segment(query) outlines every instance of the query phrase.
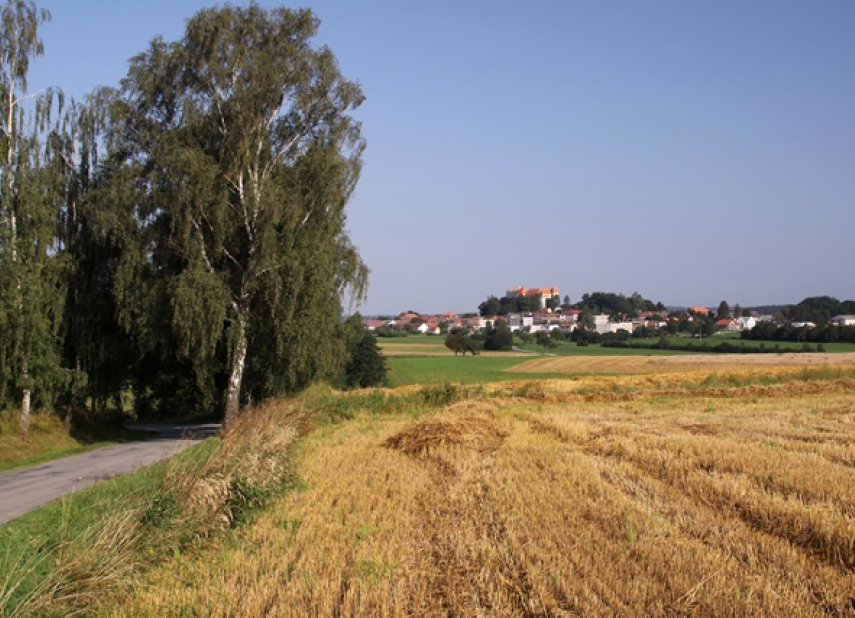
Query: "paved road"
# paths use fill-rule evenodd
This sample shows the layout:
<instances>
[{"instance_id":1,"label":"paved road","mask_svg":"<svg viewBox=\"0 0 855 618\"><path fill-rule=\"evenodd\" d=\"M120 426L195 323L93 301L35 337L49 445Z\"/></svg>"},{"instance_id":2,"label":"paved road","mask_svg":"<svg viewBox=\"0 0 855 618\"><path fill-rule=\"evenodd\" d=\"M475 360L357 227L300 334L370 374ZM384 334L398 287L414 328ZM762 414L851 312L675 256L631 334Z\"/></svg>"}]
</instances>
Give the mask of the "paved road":
<instances>
[{"instance_id":1,"label":"paved road","mask_svg":"<svg viewBox=\"0 0 855 618\"><path fill-rule=\"evenodd\" d=\"M0 525L31 510L104 480L133 471L168 457L190 446L196 441L217 433L220 425L212 424L201 425L179 424L134 424L132 428L158 431L158 436L149 440L115 445L22 469L0 472Z\"/></svg>"}]
</instances>

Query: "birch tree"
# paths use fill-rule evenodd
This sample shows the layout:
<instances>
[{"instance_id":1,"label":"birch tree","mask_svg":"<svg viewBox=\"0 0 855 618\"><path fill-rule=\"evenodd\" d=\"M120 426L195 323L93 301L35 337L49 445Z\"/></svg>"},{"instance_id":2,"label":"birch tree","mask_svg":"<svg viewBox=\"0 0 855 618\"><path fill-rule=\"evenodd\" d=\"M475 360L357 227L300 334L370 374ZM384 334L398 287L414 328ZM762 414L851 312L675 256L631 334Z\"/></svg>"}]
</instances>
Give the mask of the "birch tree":
<instances>
[{"instance_id":1,"label":"birch tree","mask_svg":"<svg viewBox=\"0 0 855 618\"><path fill-rule=\"evenodd\" d=\"M53 390L62 379L57 350L57 340L62 302L61 288L62 284L61 260L56 257L54 237L57 196L46 162L49 157L41 138L49 128L54 99L50 91L28 95L27 77L30 61L43 54L43 45L37 29L50 18L49 13L24 0L8 0L0 10L0 151L0 297L0 387L3 401L17 395L20 402L20 423L23 433L28 431L33 388L41 389L37 394L42 403L48 403L47 391Z\"/></svg>"},{"instance_id":2,"label":"birch tree","mask_svg":"<svg viewBox=\"0 0 855 618\"><path fill-rule=\"evenodd\" d=\"M364 144L358 123L349 115L363 100L359 86L343 77L330 50L311 45L319 23L310 10L264 9L253 3L245 8L230 6L200 11L188 21L183 39L170 43L156 38L145 52L132 59L128 75L117 92L109 141L114 155L135 170L125 196L134 195L129 220L140 249L124 254L118 293L123 319L138 332L164 332L163 325L152 330L151 319L164 319L176 353L210 381L213 366L219 366L227 423L236 415L242 402L297 388L332 370L341 351L333 340L346 287L362 295L367 271L345 231L345 208L359 175Z\"/></svg>"}]
</instances>

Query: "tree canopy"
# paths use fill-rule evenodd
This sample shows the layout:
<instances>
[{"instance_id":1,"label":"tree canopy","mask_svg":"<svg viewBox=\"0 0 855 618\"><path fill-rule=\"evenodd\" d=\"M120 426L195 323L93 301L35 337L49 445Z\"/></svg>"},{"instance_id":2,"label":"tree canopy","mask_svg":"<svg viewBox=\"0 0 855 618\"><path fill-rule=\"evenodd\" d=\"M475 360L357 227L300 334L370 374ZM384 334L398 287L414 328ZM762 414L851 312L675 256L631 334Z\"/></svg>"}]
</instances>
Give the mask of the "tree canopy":
<instances>
[{"instance_id":1,"label":"tree canopy","mask_svg":"<svg viewBox=\"0 0 855 618\"><path fill-rule=\"evenodd\" d=\"M364 145L359 126L348 114L364 100L359 86L343 77L330 50L310 44L320 23L310 10L265 9L253 4L245 8L230 6L202 10L188 21L183 39L173 42L154 39L147 50L131 60L129 74L111 95L108 141L111 147L109 190L129 243L118 266L119 311L127 328L137 336L150 358L171 358L174 373L190 366L204 398L214 399L223 384L227 418L237 413L240 403L299 388L335 369L341 345L329 336L339 319L342 294L350 286L360 298L368 273L346 232L344 210L359 176Z\"/></svg>"},{"instance_id":2,"label":"tree canopy","mask_svg":"<svg viewBox=\"0 0 855 618\"><path fill-rule=\"evenodd\" d=\"M624 295L606 292L584 293L581 300L575 308L595 314L607 314L616 318L635 317L642 311L665 311L665 306L660 302L654 302L644 298L636 291L628 297Z\"/></svg>"},{"instance_id":3,"label":"tree canopy","mask_svg":"<svg viewBox=\"0 0 855 618\"><path fill-rule=\"evenodd\" d=\"M359 123L350 115L364 100L359 84L344 78L330 49L313 43L320 20L308 9L221 6L202 10L188 20L182 38L171 42L158 38L130 61L128 75L116 88L99 88L81 102L64 103L60 94L47 89L24 114L29 62L44 52L37 29L50 16L26 0L6 0L0 11L0 281L0 400L21 402L23 427L31 395L39 406L52 407L63 397L71 406L91 401L98 406L133 386L137 412L179 414L223 408L229 421L244 403L303 388L315 380L338 375L350 354L341 328L342 298L364 299L368 271L347 233L345 209L360 175L365 144Z\"/></svg>"},{"instance_id":4,"label":"tree canopy","mask_svg":"<svg viewBox=\"0 0 855 618\"><path fill-rule=\"evenodd\" d=\"M53 164L57 153L44 138L53 128L62 100L49 89L33 95L29 94L27 80L30 62L44 53L38 28L50 19L49 13L24 0L8 0L0 9L0 200L0 399L5 404L18 403L20 407L20 427L25 434L29 429L30 404L51 407L68 376L61 367L58 347L63 309L63 291L66 262L57 258L56 233L56 215L61 199L61 189Z\"/></svg>"}]
</instances>

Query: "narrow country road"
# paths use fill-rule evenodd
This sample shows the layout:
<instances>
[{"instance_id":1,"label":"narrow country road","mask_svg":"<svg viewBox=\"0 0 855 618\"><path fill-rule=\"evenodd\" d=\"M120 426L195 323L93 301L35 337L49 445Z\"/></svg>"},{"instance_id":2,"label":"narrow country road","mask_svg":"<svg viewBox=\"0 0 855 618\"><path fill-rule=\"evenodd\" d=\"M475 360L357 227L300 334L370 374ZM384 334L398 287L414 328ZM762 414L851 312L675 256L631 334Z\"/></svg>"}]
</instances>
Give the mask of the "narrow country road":
<instances>
[{"instance_id":1,"label":"narrow country road","mask_svg":"<svg viewBox=\"0 0 855 618\"><path fill-rule=\"evenodd\" d=\"M196 441L216 434L220 426L216 424L134 424L133 428L157 431L158 435L148 440L119 444L21 469L0 472L0 526L31 510L107 479L130 472L168 457L190 446Z\"/></svg>"}]
</instances>

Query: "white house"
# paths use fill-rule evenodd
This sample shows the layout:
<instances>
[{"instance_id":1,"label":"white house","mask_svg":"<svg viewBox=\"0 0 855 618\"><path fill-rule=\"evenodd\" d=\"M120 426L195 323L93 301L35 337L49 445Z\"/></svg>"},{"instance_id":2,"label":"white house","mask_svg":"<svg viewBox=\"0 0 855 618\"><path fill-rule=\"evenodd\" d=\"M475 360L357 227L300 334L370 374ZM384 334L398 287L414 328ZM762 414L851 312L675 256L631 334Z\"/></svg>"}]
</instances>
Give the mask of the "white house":
<instances>
[{"instance_id":1,"label":"white house","mask_svg":"<svg viewBox=\"0 0 855 618\"><path fill-rule=\"evenodd\" d=\"M855 326L855 315L839 315L832 318L831 320L833 324L841 326Z\"/></svg>"},{"instance_id":2,"label":"white house","mask_svg":"<svg viewBox=\"0 0 855 618\"><path fill-rule=\"evenodd\" d=\"M528 332L534 323L534 317L530 314L517 313L517 314L508 314L508 323L509 329L513 332L521 331Z\"/></svg>"},{"instance_id":3,"label":"white house","mask_svg":"<svg viewBox=\"0 0 855 618\"><path fill-rule=\"evenodd\" d=\"M620 322L610 322L608 315L599 315L595 317L595 329L598 334L615 333L620 330L624 330L630 333L634 332L634 325L632 321Z\"/></svg>"},{"instance_id":4,"label":"white house","mask_svg":"<svg viewBox=\"0 0 855 618\"><path fill-rule=\"evenodd\" d=\"M744 316L736 319L738 320L740 330L750 330L754 328L757 323L757 319L753 316Z\"/></svg>"},{"instance_id":5,"label":"white house","mask_svg":"<svg viewBox=\"0 0 855 618\"><path fill-rule=\"evenodd\" d=\"M716 330L720 332L731 331L736 331L740 330L740 322L736 319L727 318L727 319L718 320L716 323Z\"/></svg>"}]
</instances>

